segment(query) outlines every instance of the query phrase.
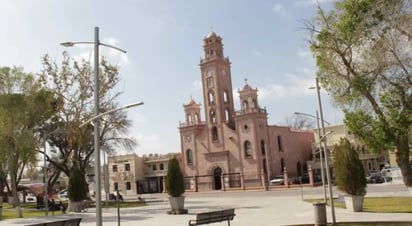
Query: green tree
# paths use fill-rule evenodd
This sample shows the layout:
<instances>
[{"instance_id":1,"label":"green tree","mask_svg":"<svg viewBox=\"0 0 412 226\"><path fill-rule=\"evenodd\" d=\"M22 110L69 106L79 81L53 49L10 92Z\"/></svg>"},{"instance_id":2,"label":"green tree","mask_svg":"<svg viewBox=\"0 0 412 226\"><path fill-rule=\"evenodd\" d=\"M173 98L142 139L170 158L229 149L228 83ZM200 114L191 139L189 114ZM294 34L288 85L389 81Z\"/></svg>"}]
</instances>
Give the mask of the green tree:
<instances>
[{"instance_id":1,"label":"green tree","mask_svg":"<svg viewBox=\"0 0 412 226\"><path fill-rule=\"evenodd\" d=\"M335 182L338 189L350 195L362 196L366 194L367 180L366 182L365 172L361 161L359 158L358 154L347 139L341 139L340 144L335 146L334 152L335 154L334 173L335 171Z\"/></svg>"},{"instance_id":2,"label":"green tree","mask_svg":"<svg viewBox=\"0 0 412 226\"><path fill-rule=\"evenodd\" d=\"M11 68L5 67L0 69L0 142L2 149L2 155L0 158L0 176L0 189L2 192L7 182L3 176L8 174L10 178L10 188L16 208L18 217L23 217L20 207L19 198L17 194L17 190L18 184L25 169L28 166L36 164L36 158L38 151L39 144L38 140L37 129L53 112L53 103L50 92L41 88L41 86L36 81L34 75L23 72L23 68Z\"/></svg>"},{"instance_id":3,"label":"green tree","mask_svg":"<svg viewBox=\"0 0 412 226\"><path fill-rule=\"evenodd\" d=\"M329 13L320 8L316 17L305 25L311 35L311 49L315 57L318 68L317 76L323 88L333 97L334 101L345 113L345 122L348 127L370 150L378 152L390 150L395 152L397 163L402 172L404 184L408 187L412 187L412 169L410 165L410 151L412 116L412 53L412 5L410 0L340 0Z\"/></svg>"},{"instance_id":4,"label":"green tree","mask_svg":"<svg viewBox=\"0 0 412 226\"><path fill-rule=\"evenodd\" d=\"M72 169L74 170L70 172L68 188L68 196L70 200L77 202L87 199L88 187L88 186L85 180L85 176L84 172L80 169Z\"/></svg>"},{"instance_id":5,"label":"green tree","mask_svg":"<svg viewBox=\"0 0 412 226\"><path fill-rule=\"evenodd\" d=\"M75 169L80 169L87 174L87 169L91 167L94 155L93 125L88 125L79 129L80 124L94 116L94 80L93 71L89 62L84 60L76 61L69 56L67 52L63 52L63 59L59 64L55 63L47 54L42 59L43 69L41 73L41 81L45 87L51 88L54 92L55 98L59 100L60 111L49 122L44 129L50 134L47 137L47 142L56 149L58 158L47 158L49 162L57 172L56 177L61 172L68 176ZM127 119L125 112L118 111L104 117L100 124L100 146L102 150L110 154L115 152L116 147L122 147L127 150L131 150L136 143L133 139L126 137L127 130L131 125L131 121ZM119 70L118 66L110 65L103 57L100 62L99 84L100 84L99 96L100 102L100 112L105 112L118 107L115 100L122 93L114 91L119 79Z\"/></svg>"},{"instance_id":6,"label":"green tree","mask_svg":"<svg viewBox=\"0 0 412 226\"><path fill-rule=\"evenodd\" d=\"M180 168L178 159L174 156L169 160L168 165L168 169L166 177L166 189L169 195L173 197L178 197L182 195L185 191L184 184L184 178Z\"/></svg>"}]
</instances>

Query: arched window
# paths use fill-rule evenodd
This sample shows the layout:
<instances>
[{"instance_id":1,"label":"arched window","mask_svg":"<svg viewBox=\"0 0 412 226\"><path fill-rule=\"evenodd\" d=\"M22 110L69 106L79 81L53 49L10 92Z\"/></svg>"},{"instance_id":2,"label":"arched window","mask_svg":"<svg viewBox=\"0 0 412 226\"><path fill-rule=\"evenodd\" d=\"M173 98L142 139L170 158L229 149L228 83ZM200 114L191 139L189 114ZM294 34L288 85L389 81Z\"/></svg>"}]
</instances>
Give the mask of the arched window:
<instances>
[{"instance_id":1,"label":"arched window","mask_svg":"<svg viewBox=\"0 0 412 226\"><path fill-rule=\"evenodd\" d=\"M261 154L264 155L266 154L266 146L264 140L261 140Z\"/></svg>"},{"instance_id":2,"label":"arched window","mask_svg":"<svg viewBox=\"0 0 412 226\"><path fill-rule=\"evenodd\" d=\"M190 114L188 114L187 117L187 121L190 125L192 123L192 119Z\"/></svg>"},{"instance_id":3,"label":"arched window","mask_svg":"<svg viewBox=\"0 0 412 226\"><path fill-rule=\"evenodd\" d=\"M186 160L187 164L192 164L193 162L193 154L191 149L188 149L186 152Z\"/></svg>"},{"instance_id":4,"label":"arched window","mask_svg":"<svg viewBox=\"0 0 412 226\"><path fill-rule=\"evenodd\" d=\"M244 101L242 105L243 107L244 112L245 111L248 110L248 105L247 101Z\"/></svg>"},{"instance_id":5,"label":"arched window","mask_svg":"<svg viewBox=\"0 0 412 226\"><path fill-rule=\"evenodd\" d=\"M225 121L229 121L230 117L229 111L227 108L225 111Z\"/></svg>"},{"instance_id":6,"label":"arched window","mask_svg":"<svg viewBox=\"0 0 412 226\"><path fill-rule=\"evenodd\" d=\"M250 141L245 141L244 144L245 157L251 157L252 155L252 147Z\"/></svg>"},{"instance_id":7,"label":"arched window","mask_svg":"<svg viewBox=\"0 0 412 226\"><path fill-rule=\"evenodd\" d=\"M209 104L214 104L214 96L212 92L209 92L208 94L208 98Z\"/></svg>"},{"instance_id":8,"label":"arched window","mask_svg":"<svg viewBox=\"0 0 412 226\"><path fill-rule=\"evenodd\" d=\"M224 103L227 103L228 102L228 98L227 91L224 91L223 93Z\"/></svg>"},{"instance_id":9,"label":"arched window","mask_svg":"<svg viewBox=\"0 0 412 226\"><path fill-rule=\"evenodd\" d=\"M199 122L199 115L197 112L195 115L195 123L198 124Z\"/></svg>"},{"instance_id":10,"label":"arched window","mask_svg":"<svg viewBox=\"0 0 412 226\"><path fill-rule=\"evenodd\" d=\"M212 140L218 140L218 132L217 127L213 126L215 127L212 127Z\"/></svg>"},{"instance_id":11,"label":"arched window","mask_svg":"<svg viewBox=\"0 0 412 226\"><path fill-rule=\"evenodd\" d=\"M210 116L212 123L216 123L216 115L214 110L212 108L210 111Z\"/></svg>"}]
</instances>

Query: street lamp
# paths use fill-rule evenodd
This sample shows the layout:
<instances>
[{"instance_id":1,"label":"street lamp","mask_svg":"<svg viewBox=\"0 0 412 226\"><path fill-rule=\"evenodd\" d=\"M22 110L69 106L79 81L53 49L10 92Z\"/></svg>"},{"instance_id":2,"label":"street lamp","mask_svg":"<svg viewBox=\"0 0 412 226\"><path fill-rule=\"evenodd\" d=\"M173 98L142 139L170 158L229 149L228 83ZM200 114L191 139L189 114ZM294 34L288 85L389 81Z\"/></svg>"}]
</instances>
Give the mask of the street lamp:
<instances>
[{"instance_id":1,"label":"street lamp","mask_svg":"<svg viewBox=\"0 0 412 226\"><path fill-rule=\"evenodd\" d=\"M100 42L99 37L99 27L95 27L94 32L94 42L65 42L60 45L67 47L71 47L77 44L94 44L94 105L95 109L94 144L94 148L95 154L94 152L95 162L95 174L96 178L95 182L96 194L96 226L102 226L102 218L101 197L101 193L100 162L100 152L99 141L100 127L98 118L99 112L99 47L100 45L115 49L121 52L126 53L126 51L114 46L106 44Z\"/></svg>"},{"instance_id":2,"label":"street lamp","mask_svg":"<svg viewBox=\"0 0 412 226\"><path fill-rule=\"evenodd\" d=\"M317 96L318 108L320 115L321 126L322 132L324 139L324 143L323 141L324 147L325 159L326 173L329 191L329 199L331 208L332 220L334 226L336 223L335 211L334 206L333 194L331 182L330 168L329 165L329 154L327 150L326 138L324 122L322 108L321 100L319 82L317 77L316 79L316 84Z\"/></svg>"},{"instance_id":3,"label":"street lamp","mask_svg":"<svg viewBox=\"0 0 412 226\"><path fill-rule=\"evenodd\" d=\"M317 128L319 136L319 140L318 145L320 156L321 178L322 183L324 198L325 203L327 199L327 194L325 184L325 179L323 155L322 150L321 143L324 137L326 137L326 136L321 134L319 121L318 111L316 111L316 116L312 116L314 115L298 112L293 113L296 115L300 115L308 117L316 118L317 124Z\"/></svg>"}]
</instances>

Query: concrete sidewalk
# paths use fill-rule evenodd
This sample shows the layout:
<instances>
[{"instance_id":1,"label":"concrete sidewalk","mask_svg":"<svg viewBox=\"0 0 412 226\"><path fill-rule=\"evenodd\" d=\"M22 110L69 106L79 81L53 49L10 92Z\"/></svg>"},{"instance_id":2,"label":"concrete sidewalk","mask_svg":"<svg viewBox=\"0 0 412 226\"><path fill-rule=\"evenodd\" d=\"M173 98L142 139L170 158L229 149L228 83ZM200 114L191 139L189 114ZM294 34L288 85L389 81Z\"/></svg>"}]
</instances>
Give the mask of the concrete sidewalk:
<instances>
[{"instance_id":1,"label":"concrete sidewalk","mask_svg":"<svg viewBox=\"0 0 412 226\"><path fill-rule=\"evenodd\" d=\"M283 225L314 224L314 209L312 204L302 201L299 189L294 194L290 195L275 190L273 191L209 192L211 193L186 193L185 208L189 209L189 214L183 215L169 215L165 212L170 209L169 204L166 194L162 194L146 195L145 197L149 202L147 206L135 208L124 208L120 210L120 225L171 226L178 226L187 225L190 219L195 219L195 214L199 212L228 208L235 208L236 215L234 219L231 223L232 226L268 226ZM412 221L412 214L400 214L368 213L364 212L356 213L349 212L344 209L336 208L335 212L337 222L358 221ZM0 225L5 226L13 226L30 224L66 218L82 218L81 226L96 226L94 209L90 209L88 213L71 213L64 215L49 217L16 219L0 221ZM103 225L108 226L113 226L118 225L117 209L109 209L103 208ZM327 214L328 222L331 222L330 208L327 206ZM407 192L394 194L397 196L406 196L410 195ZM228 224L226 222L211 224L216 226ZM379 196L379 194L370 194L367 196ZM315 198L319 198L318 194Z\"/></svg>"}]
</instances>

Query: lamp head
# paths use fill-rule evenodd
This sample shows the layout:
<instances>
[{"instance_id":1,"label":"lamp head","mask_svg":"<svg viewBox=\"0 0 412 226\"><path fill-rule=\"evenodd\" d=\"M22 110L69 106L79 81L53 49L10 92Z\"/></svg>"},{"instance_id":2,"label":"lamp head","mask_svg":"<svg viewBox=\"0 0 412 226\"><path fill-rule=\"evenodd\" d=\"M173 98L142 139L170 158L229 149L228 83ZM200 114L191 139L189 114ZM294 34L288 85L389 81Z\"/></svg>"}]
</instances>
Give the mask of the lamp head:
<instances>
[{"instance_id":1,"label":"lamp head","mask_svg":"<svg viewBox=\"0 0 412 226\"><path fill-rule=\"evenodd\" d=\"M72 42L64 42L59 44L65 47L70 47L74 46L74 43Z\"/></svg>"}]
</instances>

